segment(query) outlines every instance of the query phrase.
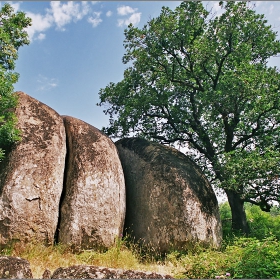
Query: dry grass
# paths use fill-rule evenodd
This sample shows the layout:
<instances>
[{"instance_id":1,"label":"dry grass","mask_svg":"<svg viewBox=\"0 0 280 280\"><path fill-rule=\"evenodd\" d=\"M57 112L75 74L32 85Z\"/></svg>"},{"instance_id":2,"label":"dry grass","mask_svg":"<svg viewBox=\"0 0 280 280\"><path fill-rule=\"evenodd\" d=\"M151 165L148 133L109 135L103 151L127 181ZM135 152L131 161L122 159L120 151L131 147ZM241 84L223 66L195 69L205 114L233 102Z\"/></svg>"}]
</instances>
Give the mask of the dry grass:
<instances>
[{"instance_id":1,"label":"dry grass","mask_svg":"<svg viewBox=\"0 0 280 280\"><path fill-rule=\"evenodd\" d=\"M64 246L59 245L55 246L51 246L47 247L42 244L31 243L27 244L21 243L16 243L11 251L10 255L19 257L29 260L34 279L35 278L41 278L45 269L49 269L52 273L57 267L65 267L70 266L75 264L79 264L79 262L76 255L74 254Z\"/></svg>"},{"instance_id":2,"label":"dry grass","mask_svg":"<svg viewBox=\"0 0 280 280\"><path fill-rule=\"evenodd\" d=\"M248 278L252 279L275 278L280 279L279 269L280 251L280 243L271 237L261 241L253 238L235 238L229 241L219 250L197 246L185 252L173 251L163 257L156 254L154 250L149 250L131 242L122 241L117 241L114 246L105 251L91 250L85 250L75 254L69 247L58 245L48 247L41 244L29 243L30 244L16 243L8 249L1 250L1 254L16 256L26 259L30 262L33 278L40 279L47 268L53 273L58 267L65 267L82 264L87 265L93 265L114 268L148 271L171 275L175 278L202 279L226 278L230 274L230 278Z\"/></svg>"},{"instance_id":3,"label":"dry grass","mask_svg":"<svg viewBox=\"0 0 280 280\"><path fill-rule=\"evenodd\" d=\"M49 269L52 273L59 267L66 267L80 264L101 266L113 268L128 269L146 271L152 271L164 274L171 274L178 273L181 268L169 261L156 261L150 258L145 260L142 255L141 257L136 249L137 248L129 248L122 242L118 242L115 246L104 252L93 250L86 250L79 253L74 253L69 247L61 245L47 246L41 244L31 243L26 244L22 243L16 243L9 249L2 250L1 254L15 256L23 258L29 261L34 278L42 278L45 269Z\"/></svg>"}]
</instances>

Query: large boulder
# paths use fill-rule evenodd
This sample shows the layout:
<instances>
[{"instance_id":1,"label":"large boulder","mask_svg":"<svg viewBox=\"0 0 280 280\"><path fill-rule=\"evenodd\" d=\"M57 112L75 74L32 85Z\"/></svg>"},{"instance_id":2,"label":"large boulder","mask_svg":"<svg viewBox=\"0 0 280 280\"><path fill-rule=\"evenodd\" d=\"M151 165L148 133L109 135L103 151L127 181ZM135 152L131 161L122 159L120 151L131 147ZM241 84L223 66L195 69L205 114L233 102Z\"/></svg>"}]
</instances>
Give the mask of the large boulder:
<instances>
[{"instance_id":1,"label":"large boulder","mask_svg":"<svg viewBox=\"0 0 280 280\"><path fill-rule=\"evenodd\" d=\"M66 139L64 126L62 118L52 109L44 104L22 92L16 92L19 98L19 102L15 112L18 119L18 127L22 132L21 136L22 140L15 144L8 150L4 161L0 163L0 244L4 244L12 240L30 241L31 240L49 243L53 242L58 221L59 203L63 187L63 179L66 150Z\"/></svg>"},{"instance_id":2,"label":"large boulder","mask_svg":"<svg viewBox=\"0 0 280 280\"><path fill-rule=\"evenodd\" d=\"M0 259L0 278L3 279L32 279L33 277L30 267L30 263L27 260L16 257L6 256L1 256Z\"/></svg>"},{"instance_id":3,"label":"large boulder","mask_svg":"<svg viewBox=\"0 0 280 280\"><path fill-rule=\"evenodd\" d=\"M77 265L73 266L64 268L63 267L56 269L50 279L174 279L169 275L160 274L153 272L146 272L129 270L115 269L102 267L82 265Z\"/></svg>"},{"instance_id":4,"label":"large boulder","mask_svg":"<svg viewBox=\"0 0 280 280\"><path fill-rule=\"evenodd\" d=\"M94 127L82 121L72 117L64 116L64 121L67 138L67 148L68 152L66 164L65 177L65 188L62 199L58 240L62 243L67 244L71 244L75 249L84 248L108 247L113 245L115 238L122 234L125 215L125 188L124 177L122 168L115 145L110 139Z\"/></svg>"},{"instance_id":5,"label":"large boulder","mask_svg":"<svg viewBox=\"0 0 280 280\"><path fill-rule=\"evenodd\" d=\"M161 252L165 252L174 249L180 250L189 247L198 242L206 246L220 246L222 239L221 225L217 200L212 188L200 169L190 158L175 149L138 138L130 138L126 139L122 139L116 142L124 172L126 187L127 206L125 224L125 228L126 232L132 235L136 240L148 245Z\"/></svg>"}]
</instances>

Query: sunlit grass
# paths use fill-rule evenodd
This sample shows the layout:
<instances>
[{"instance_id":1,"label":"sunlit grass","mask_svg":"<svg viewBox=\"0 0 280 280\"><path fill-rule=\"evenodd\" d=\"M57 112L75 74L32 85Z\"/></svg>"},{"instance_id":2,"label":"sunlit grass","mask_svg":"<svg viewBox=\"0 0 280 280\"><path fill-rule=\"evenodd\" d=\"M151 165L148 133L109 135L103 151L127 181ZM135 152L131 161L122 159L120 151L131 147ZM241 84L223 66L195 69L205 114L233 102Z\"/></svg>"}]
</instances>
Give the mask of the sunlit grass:
<instances>
[{"instance_id":1,"label":"sunlit grass","mask_svg":"<svg viewBox=\"0 0 280 280\"><path fill-rule=\"evenodd\" d=\"M133 250L131 244L129 249L123 242L118 241L114 246L105 251L91 250L81 250L79 253L75 252L68 246L57 244L53 246L47 246L33 242L28 244L22 243L14 243L11 247L1 250L1 255L7 255L20 257L29 261L32 272L34 278L41 278L46 269L50 270L52 274L58 267L67 267L73 265L91 265L108 267L113 268L128 269L146 271L153 271L159 273L168 274L172 274L172 265L167 265L162 262L151 261L151 257L148 261L144 261L143 254L141 257L136 250L136 245Z\"/></svg>"},{"instance_id":2,"label":"sunlit grass","mask_svg":"<svg viewBox=\"0 0 280 280\"><path fill-rule=\"evenodd\" d=\"M27 259L30 263L32 272L34 278L41 278L45 270L48 269L53 273L58 267L66 267L79 264L100 266L114 268L156 272L158 273L171 275L175 278L195 279L232 278L256 278L260 279L265 278L280 278L280 242L272 236L261 240L254 238L235 237L229 241L219 250L197 246L191 250L183 252L173 251L165 255L157 255L152 248L143 248L138 244L125 240L117 240L115 245L107 250L100 251L96 250L83 250L75 252L69 247L58 244L53 246L45 246L41 244L32 243L26 244L20 243L16 243L6 249L2 249L1 254L15 256Z\"/></svg>"},{"instance_id":3,"label":"sunlit grass","mask_svg":"<svg viewBox=\"0 0 280 280\"><path fill-rule=\"evenodd\" d=\"M48 269L52 272L59 267L65 267L70 266L76 264L80 264L79 260L77 259L77 255L73 254L66 246L59 245L51 246L46 246L42 244L30 243L26 244L22 243L16 243L11 251L10 255L20 257L28 260L30 263L31 270L34 278L41 278L45 270Z\"/></svg>"}]
</instances>

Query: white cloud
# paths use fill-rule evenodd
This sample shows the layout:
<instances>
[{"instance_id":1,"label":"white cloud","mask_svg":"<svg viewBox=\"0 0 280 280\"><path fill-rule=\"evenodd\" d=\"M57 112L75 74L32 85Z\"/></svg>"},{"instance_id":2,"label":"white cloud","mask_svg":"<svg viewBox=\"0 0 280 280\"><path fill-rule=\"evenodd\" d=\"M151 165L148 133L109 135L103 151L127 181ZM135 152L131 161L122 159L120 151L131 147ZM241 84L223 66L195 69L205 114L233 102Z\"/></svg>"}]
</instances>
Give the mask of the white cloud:
<instances>
[{"instance_id":1,"label":"white cloud","mask_svg":"<svg viewBox=\"0 0 280 280\"><path fill-rule=\"evenodd\" d=\"M122 16L123 16L133 13L139 9L135 8L133 9L132 7L128 6L122 6L117 8L117 13Z\"/></svg>"},{"instance_id":2,"label":"white cloud","mask_svg":"<svg viewBox=\"0 0 280 280\"><path fill-rule=\"evenodd\" d=\"M129 21L129 23L133 23L131 24L136 25L140 22L141 18L141 13L134 13L134 15L133 13L127 21Z\"/></svg>"},{"instance_id":3,"label":"white cloud","mask_svg":"<svg viewBox=\"0 0 280 280\"><path fill-rule=\"evenodd\" d=\"M29 36L30 41L32 41L37 33L40 33L46 30L52 26L53 22L53 17L49 14L44 15L31 13L32 12L26 12L26 15L32 19L32 25L26 29Z\"/></svg>"},{"instance_id":4,"label":"white cloud","mask_svg":"<svg viewBox=\"0 0 280 280\"><path fill-rule=\"evenodd\" d=\"M269 15L271 15L272 14L274 9L274 5L272 3L269 8Z\"/></svg>"},{"instance_id":5,"label":"white cloud","mask_svg":"<svg viewBox=\"0 0 280 280\"><path fill-rule=\"evenodd\" d=\"M100 19L101 12L94 12L93 15L94 13L94 17L90 17L88 18L88 22L92 24L93 27L95 27L99 25L102 21L101 17Z\"/></svg>"},{"instance_id":6,"label":"white cloud","mask_svg":"<svg viewBox=\"0 0 280 280\"><path fill-rule=\"evenodd\" d=\"M17 13L19 10L20 6L20 2L14 2L16 3L12 2L8 2L14 10L14 13Z\"/></svg>"},{"instance_id":7,"label":"white cloud","mask_svg":"<svg viewBox=\"0 0 280 280\"><path fill-rule=\"evenodd\" d=\"M107 17L111 17L112 15L112 11L107 11L106 15Z\"/></svg>"},{"instance_id":8,"label":"white cloud","mask_svg":"<svg viewBox=\"0 0 280 280\"><path fill-rule=\"evenodd\" d=\"M220 16L223 12L223 10L219 4L219 1L215 1L211 2L212 1L208 2L207 1L206 8L207 10L212 12L215 16ZM211 13L210 18L212 15Z\"/></svg>"},{"instance_id":9,"label":"white cloud","mask_svg":"<svg viewBox=\"0 0 280 280\"><path fill-rule=\"evenodd\" d=\"M135 12L139 9L137 8L133 8L129 6L120 6L122 7L118 7L117 10L118 15L122 16L126 16L130 14L131 14L129 18L123 19L118 19L118 26L120 26L120 27L129 25L131 22L133 25L137 25L140 21L141 17L141 13L137 13Z\"/></svg>"},{"instance_id":10,"label":"white cloud","mask_svg":"<svg viewBox=\"0 0 280 280\"><path fill-rule=\"evenodd\" d=\"M118 19L118 26L121 27L125 25L125 20L123 19Z\"/></svg>"},{"instance_id":11,"label":"white cloud","mask_svg":"<svg viewBox=\"0 0 280 280\"><path fill-rule=\"evenodd\" d=\"M254 1L256 5L256 7L258 7L263 4L263 1Z\"/></svg>"},{"instance_id":12,"label":"white cloud","mask_svg":"<svg viewBox=\"0 0 280 280\"><path fill-rule=\"evenodd\" d=\"M58 29L62 30L66 30L62 27L69 23L74 19L72 18L77 18L78 20L79 14L79 5L76 3L72 2L68 2L65 4L61 4L60 1L51 1L51 9L48 9L48 12L53 15L54 21Z\"/></svg>"},{"instance_id":13,"label":"white cloud","mask_svg":"<svg viewBox=\"0 0 280 280\"><path fill-rule=\"evenodd\" d=\"M39 33L38 37L37 35L37 40L41 40L40 41L44 39L45 39L46 35L47 34L41 33Z\"/></svg>"},{"instance_id":14,"label":"white cloud","mask_svg":"<svg viewBox=\"0 0 280 280\"><path fill-rule=\"evenodd\" d=\"M140 22L141 18L141 13L134 13L127 19L118 19L118 26L120 26L120 27L129 25L131 22L133 25L137 25Z\"/></svg>"},{"instance_id":15,"label":"white cloud","mask_svg":"<svg viewBox=\"0 0 280 280\"><path fill-rule=\"evenodd\" d=\"M58 86L58 80L54 78L49 78L44 76L40 74L39 73L37 80L37 82L39 85L37 89L39 91L45 91L49 90Z\"/></svg>"},{"instance_id":16,"label":"white cloud","mask_svg":"<svg viewBox=\"0 0 280 280\"><path fill-rule=\"evenodd\" d=\"M93 5L99 2L95 1L87 2L89 1L74 2L70 1L66 2L54 1L50 1L50 8L46 8L45 14L37 14L30 12L26 12L26 15L32 19L32 25L26 29L29 36L30 41L37 40L42 40L46 38L45 31L51 27L55 26L57 30L64 31L67 24L81 20L91 13L93 15L86 20L94 27L98 26L102 21L100 17L100 12L92 12L92 4ZM14 6L19 8L19 3L15 3ZM108 13L107 16L111 16Z\"/></svg>"},{"instance_id":17,"label":"white cloud","mask_svg":"<svg viewBox=\"0 0 280 280\"><path fill-rule=\"evenodd\" d=\"M80 4L82 4L81 6L81 10L77 17L78 20L82 19L85 16L91 11L91 9L89 5L86 1L84 1Z\"/></svg>"}]
</instances>

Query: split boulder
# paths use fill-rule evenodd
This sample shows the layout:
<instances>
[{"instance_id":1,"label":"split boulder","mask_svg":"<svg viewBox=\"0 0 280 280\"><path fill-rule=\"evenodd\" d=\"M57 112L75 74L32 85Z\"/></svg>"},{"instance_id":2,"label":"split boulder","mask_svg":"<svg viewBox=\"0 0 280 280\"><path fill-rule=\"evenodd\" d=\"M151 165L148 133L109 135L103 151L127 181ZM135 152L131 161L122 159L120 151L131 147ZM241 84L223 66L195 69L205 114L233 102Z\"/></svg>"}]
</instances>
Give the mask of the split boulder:
<instances>
[{"instance_id":1,"label":"split boulder","mask_svg":"<svg viewBox=\"0 0 280 280\"><path fill-rule=\"evenodd\" d=\"M123 170L119 159L117 150L113 142L96 128L82 121L72 117L64 116L64 121L67 138L67 148L68 152L67 156L66 165L65 187L61 205L59 232L59 242L66 244L71 244L75 249L84 248L109 247L114 244L115 238L122 234L125 214L125 188Z\"/></svg>"},{"instance_id":2,"label":"split boulder","mask_svg":"<svg viewBox=\"0 0 280 280\"><path fill-rule=\"evenodd\" d=\"M60 197L63 187L63 179L66 150L66 139L64 126L62 118L52 109L44 104L22 92L17 92L19 99L18 105L15 112L18 119L18 127L22 132L21 137L22 139L8 150L4 161L0 162L0 243L5 244L12 240L32 241L30 240L42 241L46 243L53 243L58 220L59 206Z\"/></svg>"},{"instance_id":3,"label":"split boulder","mask_svg":"<svg viewBox=\"0 0 280 280\"><path fill-rule=\"evenodd\" d=\"M222 239L221 225L217 200L213 190L210 184L198 166L188 157L175 149L139 138L127 138L116 142L124 172L126 187L127 207L125 223L125 230L133 236L136 240L148 245L161 252L165 252L174 249L180 250L189 247L198 242L206 246L212 246L219 247L221 243Z\"/></svg>"}]
</instances>

